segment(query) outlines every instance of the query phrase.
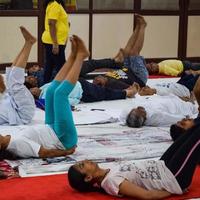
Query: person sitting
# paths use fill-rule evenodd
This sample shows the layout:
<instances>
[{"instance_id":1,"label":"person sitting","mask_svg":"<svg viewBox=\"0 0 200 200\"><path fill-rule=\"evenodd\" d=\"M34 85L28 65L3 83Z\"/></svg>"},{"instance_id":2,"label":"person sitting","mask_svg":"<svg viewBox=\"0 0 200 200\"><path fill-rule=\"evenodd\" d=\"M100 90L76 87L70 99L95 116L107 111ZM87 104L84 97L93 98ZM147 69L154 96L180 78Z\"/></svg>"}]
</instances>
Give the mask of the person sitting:
<instances>
[{"instance_id":1,"label":"person sitting","mask_svg":"<svg viewBox=\"0 0 200 200\"><path fill-rule=\"evenodd\" d=\"M23 36L25 40L23 47L13 62L11 67L6 67L6 85L1 74L0 75L0 91L1 95L0 104L0 125L15 125L26 124L30 123L34 115L35 110L35 106L34 99L28 89L24 86L25 76L25 70L30 52L33 45L36 41L35 37L32 36L25 28L21 26L20 29Z\"/></svg>"},{"instance_id":2,"label":"person sitting","mask_svg":"<svg viewBox=\"0 0 200 200\"><path fill-rule=\"evenodd\" d=\"M172 93L173 94L183 99L184 100L193 101L194 99L193 93L192 92L197 80L198 80L199 76L200 75L193 74L183 73L180 79L175 83L174 82L168 83L159 83L157 84L152 88L148 86L146 86L140 89L139 94L142 96L152 95L156 94L161 95L167 95Z\"/></svg>"},{"instance_id":3,"label":"person sitting","mask_svg":"<svg viewBox=\"0 0 200 200\"><path fill-rule=\"evenodd\" d=\"M191 70L200 70L200 65L196 65L191 63L192 62L187 61L183 61L175 59L166 59L168 60L164 60L159 63L154 63L154 62L146 64L146 67L150 75L156 75L158 74L163 75L176 76L180 76L184 71Z\"/></svg>"},{"instance_id":4,"label":"person sitting","mask_svg":"<svg viewBox=\"0 0 200 200\"><path fill-rule=\"evenodd\" d=\"M182 119L186 116L195 117L198 115L198 106L190 102L186 102L182 100L178 97L174 95L170 94L172 95L165 96L161 96L155 95L148 97L137 97L135 98L133 104L133 108L130 110L126 110L122 112L120 120L125 123L130 127L141 127L145 125L146 126L157 126L155 127L164 126L169 126L174 123Z\"/></svg>"},{"instance_id":5,"label":"person sitting","mask_svg":"<svg viewBox=\"0 0 200 200\"><path fill-rule=\"evenodd\" d=\"M113 169L100 167L98 164L88 160L78 162L70 167L68 171L68 181L71 187L81 192L99 191L103 191L110 195L121 197L125 196L138 199L163 199L174 194L181 195L188 191L188 189L191 184L194 173L199 161L200 149L200 125L194 127L190 130L178 140L173 143L164 153L159 160L145 160L136 162L132 161L132 162L124 165L120 164L118 168Z\"/></svg>"},{"instance_id":6,"label":"person sitting","mask_svg":"<svg viewBox=\"0 0 200 200\"><path fill-rule=\"evenodd\" d=\"M78 79L83 60L89 56L89 53L85 46L84 42L77 36L74 35L70 40L71 42L71 53L67 61L60 70L56 76L54 80L48 88L46 95L45 116L45 124L40 125L28 126L21 129L15 134L10 133L4 136L0 135L0 151L8 151L22 158L37 157L43 158L61 156L65 156L71 154L75 151L77 143L77 132L75 127L71 110L68 99L68 96L74 87Z\"/></svg>"}]
</instances>

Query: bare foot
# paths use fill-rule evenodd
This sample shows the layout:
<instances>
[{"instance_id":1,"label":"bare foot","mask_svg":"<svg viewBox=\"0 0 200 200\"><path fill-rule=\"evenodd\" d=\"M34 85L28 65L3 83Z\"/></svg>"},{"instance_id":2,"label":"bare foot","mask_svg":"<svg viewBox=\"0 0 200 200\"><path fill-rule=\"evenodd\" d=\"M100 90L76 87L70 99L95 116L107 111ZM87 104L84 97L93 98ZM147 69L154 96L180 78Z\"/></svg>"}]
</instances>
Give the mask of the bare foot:
<instances>
[{"instance_id":1,"label":"bare foot","mask_svg":"<svg viewBox=\"0 0 200 200\"><path fill-rule=\"evenodd\" d=\"M120 48L116 56L113 58L116 63L123 63L124 61L124 52L123 54L124 49Z\"/></svg>"},{"instance_id":2,"label":"bare foot","mask_svg":"<svg viewBox=\"0 0 200 200\"><path fill-rule=\"evenodd\" d=\"M69 56L73 56L75 58L77 54L77 48L78 48L76 39L74 37L70 37L71 47L71 55Z\"/></svg>"},{"instance_id":3,"label":"bare foot","mask_svg":"<svg viewBox=\"0 0 200 200\"><path fill-rule=\"evenodd\" d=\"M20 26L20 29L23 36L26 42L31 42L29 43L34 44L36 42L36 38L25 28L26 27Z\"/></svg>"},{"instance_id":4,"label":"bare foot","mask_svg":"<svg viewBox=\"0 0 200 200\"><path fill-rule=\"evenodd\" d=\"M3 93L6 89L5 83L4 82L3 77L0 73L0 93Z\"/></svg>"},{"instance_id":5,"label":"bare foot","mask_svg":"<svg viewBox=\"0 0 200 200\"><path fill-rule=\"evenodd\" d=\"M126 96L130 98L133 98L138 91L139 91L140 87L138 83L135 83L129 87L125 90L126 92Z\"/></svg>"},{"instance_id":6,"label":"bare foot","mask_svg":"<svg viewBox=\"0 0 200 200\"><path fill-rule=\"evenodd\" d=\"M138 23L142 26L146 27L147 25L147 23L142 15L136 14L135 15L136 19L137 23Z\"/></svg>"},{"instance_id":7,"label":"bare foot","mask_svg":"<svg viewBox=\"0 0 200 200\"><path fill-rule=\"evenodd\" d=\"M74 153L77 146L76 146L74 147L73 147L70 149L65 150L65 156L68 155L69 155Z\"/></svg>"},{"instance_id":8,"label":"bare foot","mask_svg":"<svg viewBox=\"0 0 200 200\"><path fill-rule=\"evenodd\" d=\"M73 35L73 37L75 40L77 44L77 56L79 56L83 57L84 60L86 58L89 57L90 54L85 45L82 39L77 36L78 35Z\"/></svg>"}]
</instances>

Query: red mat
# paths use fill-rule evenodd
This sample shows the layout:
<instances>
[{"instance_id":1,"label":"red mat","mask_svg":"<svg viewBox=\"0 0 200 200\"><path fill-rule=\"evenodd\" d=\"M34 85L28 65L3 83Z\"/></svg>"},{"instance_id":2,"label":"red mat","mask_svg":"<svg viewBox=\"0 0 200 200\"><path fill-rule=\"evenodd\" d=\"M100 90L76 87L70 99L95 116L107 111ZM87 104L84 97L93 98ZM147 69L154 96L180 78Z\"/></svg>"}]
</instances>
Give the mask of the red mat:
<instances>
[{"instance_id":1,"label":"red mat","mask_svg":"<svg viewBox=\"0 0 200 200\"><path fill-rule=\"evenodd\" d=\"M176 76L162 75L149 75L149 79L153 79L164 78L179 78Z\"/></svg>"},{"instance_id":2,"label":"red mat","mask_svg":"<svg viewBox=\"0 0 200 200\"><path fill-rule=\"evenodd\" d=\"M96 193L92 193L82 194L73 190L68 186L67 181L66 175L55 175L51 176L38 177L28 178L20 178L5 180L0 181L0 200L115 200L120 198L118 198L107 195ZM190 190L186 195L180 196L173 196L166 200L179 200L200 197L200 167L197 168Z\"/></svg>"}]
</instances>

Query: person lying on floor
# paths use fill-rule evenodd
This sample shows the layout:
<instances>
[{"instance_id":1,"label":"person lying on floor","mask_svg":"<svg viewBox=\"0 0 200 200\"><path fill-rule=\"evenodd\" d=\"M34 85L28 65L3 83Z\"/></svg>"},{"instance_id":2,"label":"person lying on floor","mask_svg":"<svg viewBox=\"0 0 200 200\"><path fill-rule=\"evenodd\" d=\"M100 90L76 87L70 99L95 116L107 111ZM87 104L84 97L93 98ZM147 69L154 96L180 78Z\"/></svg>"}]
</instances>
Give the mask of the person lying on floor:
<instances>
[{"instance_id":1,"label":"person lying on floor","mask_svg":"<svg viewBox=\"0 0 200 200\"><path fill-rule=\"evenodd\" d=\"M5 83L2 75L0 73L0 91L1 95L0 102L0 125L15 125L26 124L30 123L34 115L35 111L35 106L34 99L28 89L24 86L25 74L25 70L30 52L34 43L37 41L25 28L21 26L20 29L23 36L25 40L25 42L20 52L17 56L13 62L11 67L6 67L6 83Z\"/></svg>"},{"instance_id":2,"label":"person lying on floor","mask_svg":"<svg viewBox=\"0 0 200 200\"><path fill-rule=\"evenodd\" d=\"M80 74L81 81L87 78L87 74L97 69L108 68L115 70L108 73L103 76L98 76L95 78L93 83L97 85L102 86L106 88L118 89L122 90L126 89L134 83L138 83L142 88L146 84L148 76L148 72L145 66L145 61L143 57L139 56L139 54L142 48L144 40L144 35L146 23L143 17L139 15L135 15L136 19L136 27L133 33L127 43L125 48L123 50L121 49L115 58L111 59L101 59L97 60L91 59L93 60L84 61ZM41 76L36 74L35 72L35 80L33 80L34 76L27 77L27 85L32 85L28 88L35 87L40 87L41 79L40 81ZM40 72L39 74L43 71Z\"/></svg>"},{"instance_id":3,"label":"person lying on floor","mask_svg":"<svg viewBox=\"0 0 200 200\"><path fill-rule=\"evenodd\" d=\"M86 48L82 40L78 36L74 36L70 39L71 43L71 53L67 61L60 70L56 76L54 80L48 88L46 95L45 116L45 125L40 125L28 126L20 130L16 133L14 135L11 133L4 136L0 135L0 147L1 151L8 151L18 156L23 158L36 157L44 158L49 157L64 156L74 153L77 143L77 132L75 127L71 110L68 99L68 96L74 87L78 79L83 60L89 56L89 53Z\"/></svg>"},{"instance_id":4,"label":"person lying on floor","mask_svg":"<svg viewBox=\"0 0 200 200\"><path fill-rule=\"evenodd\" d=\"M139 94L142 96L152 95L156 94L161 95L167 95L172 93L173 94L183 99L184 100L193 101L194 99L193 93L192 92L197 80L198 80L199 76L200 75L189 73L183 73L180 79L175 83L171 82L172 83L161 83L157 84L152 88L148 86L146 86L140 89Z\"/></svg>"},{"instance_id":5,"label":"person lying on floor","mask_svg":"<svg viewBox=\"0 0 200 200\"><path fill-rule=\"evenodd\" d=\"M163 96L155 95L146 97L136 96L133 103L133 108L128 110L125 110L121 113L120 120L130 127L136 127L138 128L144 126L153 126L157 127L162 126L169 126L174 123L186 117L186 116L195 117L198 115L198 107L197 105L190 102L187 102L172 94L167 96Z\"/></svg>"},{"instance_id":6,"label":"person lying on floor","mask_svg":"<svg viewBox=\"0 0 200 200\"><path fill-rule=\"evenodd\" d=\"M108 72L104 75L98 76L94 78L93 83L105 87L116 89L125 89L127 88L135 82L139 84L141 88L142 87L145 86L148 78L148 72L146 68L146 64L144 59L141 55L140 57L140 52L142 49L144 41L145 29L147 24L143 16L137 14L135 15L136 21L136 25L135 29L133 33L129 39L124 49L120 49L119 52L114 59L114 61L110 60L107 61L107 65L109 65L109 69L110 68L114 69L112 70L114 71ZM105 66L105 65L100 67L99 63L98 65L87 65L83 66L81 73L82 77L85 73L87 73ZM121 63L121 64L117 66L115 63ZM118 67L119 68L117 70L116 67Z\"/></svg>"},{"instance_id":7,"label":"person lying on floor","mask_svg":"<svg viewBox=\"0 0 200 200\"><path fill-rule=\"evenodd\" d=\"M167 59L169 60L164 60L159 63L154 63L154 62L146 64L147 69L150 75L158 75L156 74L162 75L179 76L184 72L190 70L200 70L200 65L198 64L193 64L189 61L183 61L175 59Z\"/></svg>"},{"instance_id":8,"label":"person lying on floor","mask_svg":"<svg viewBox=\"0 0 200 200\"><path fill-rule=\"evenodd\" d=\"M86 80L81 78L81 80L79 77L79 80L72 91L69 95L69 102L71 106L74 106L81 102L79 101L86 102L93 102L105 100L111 100L124 99L128 97L131 98L137 93L139 86L135 83L131 86L124 90L116 89L105 88L94 84L89 82ZM45 100L46 92L48 88L51 83L48 83L39 88L38 87L30 88L30 91L35 98L35 99L45 103Z\"/></svg>"},{"instance_id":9,"label":"person lying on floor","mask_svg":"<svg viewBox=\"0 0 200 200\"><path fill-rule=\"evenodd\" d=\"M196 119L189 118L185 118L180 121L179 120L176 124L172 124L170 128L170 134L172 138L174 141L178 139L181 135L185 134L188 130L192 128L196 125L200 124L200 78L199 78L196 83L194 89L194 94L198 104L199 108L199 114Z\"/></svg>"},{"instance_id":10,"label":"person lying on floor","mask_svg":"<svg viewBox=\"0 0 200 200\"><path fill-rule=\"evenodd\" d=\"M121 165L116 169L107 169L99 167L98 164L88 160L78 162L70 167L68 171L68 180L71 187L81 192L99 191L103 191L110 195L121 197L125 196L140 199L150 199L154 200L159 199L163 199L174 194L181 195L188 191L188 189L191 184L194 173L199 161L200 149L200 125L194 127L168 148L159 160L147 160L135 162L133 160L130 164Z\"/></svg>"}]
</instances>

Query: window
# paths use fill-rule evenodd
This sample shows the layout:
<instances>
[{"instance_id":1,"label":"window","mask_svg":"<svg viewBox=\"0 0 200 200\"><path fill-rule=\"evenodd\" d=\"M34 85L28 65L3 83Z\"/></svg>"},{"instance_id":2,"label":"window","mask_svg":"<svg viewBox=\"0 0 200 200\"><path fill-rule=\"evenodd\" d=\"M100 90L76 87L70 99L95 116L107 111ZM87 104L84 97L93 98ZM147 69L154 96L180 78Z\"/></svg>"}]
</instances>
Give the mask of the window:
<instances>
[{"instance_id":1,"label":"window","mask_svg":"<svg viewBox=\"0 0 200 200\"><path fill-rule=\"evenodd\" d=\"M68 11L83 10L89 10L89 0L66 0L66 6Z\"/></svg>"},{"instance_id":2,"label":"window","mask_svg":"<svg viewBox=\"0 0 200 200\"><path fill-rule=\"evenodd\" d=\"M159 0L141 0L141 9L152 10L179 10L179 0L161 0L163 1Z\"/></svg>"},{"instance_id":3,"label":"window","mask_svg":"<svg viewBox=\"0 0 200 200\"><path fill-rule=\"evenodd\" d=\"M94 0L93 3L93 9L98 10L132 10L134 6L133 4L133 0Z\"/></svg>"},{"instance_id":4,"label":"window","mask_svg":"<svg viewBox=\"0 0 200 200\"><path fill-rule=\"evenodd\" d=\"M189 10L200 10L200 1L198 0L190 0L189 6Z\"/></svg>"},{"instance_id":5,"label":"window","mask_svg":"<svg viewBox=\"0 0 200 200\"><path fill-rule=\"evenodd\" d=\"M37 9L37 6L38 0L0 0L0 9L3 10L24 10Z\"/></svg>"}]
</instances>

